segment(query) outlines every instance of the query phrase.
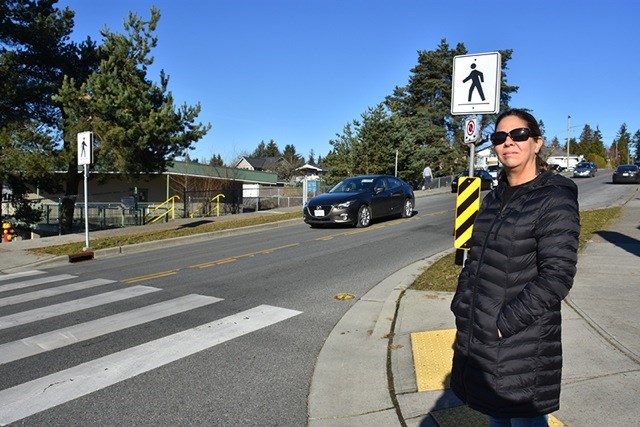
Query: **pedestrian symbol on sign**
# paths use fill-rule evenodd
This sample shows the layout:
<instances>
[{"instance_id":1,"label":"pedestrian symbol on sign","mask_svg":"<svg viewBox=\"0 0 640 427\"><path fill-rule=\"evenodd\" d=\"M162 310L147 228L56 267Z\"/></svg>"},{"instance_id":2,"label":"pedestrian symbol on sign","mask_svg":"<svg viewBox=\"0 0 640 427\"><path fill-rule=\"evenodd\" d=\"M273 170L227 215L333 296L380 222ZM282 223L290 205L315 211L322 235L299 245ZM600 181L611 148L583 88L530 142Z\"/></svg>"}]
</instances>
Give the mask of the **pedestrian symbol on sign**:
<instances>
[{"instance_id":1,"label":"pedestrian symbol on sign","mask_svg":"<svg viewBox=\"0 0 640 427\"><path fill-rule=\"evenodd\" d=\"M82 132L77 134L77 147L78 165L89 165L93 163L93 132Z\"/></svg>"},{"instance_id":2,"label":"pedestrian symbol on sign","mask_svg":"<svg viewBox=\"0 0 640 427\"><path fill-rule=\"evenodd\" d=\"M477 89L478 93L480 96L482 101L485 101L485 98L481 83L484 82L484 77L483 73L476 69L476 64L474 63L470 66L472 70L470 74L462 81L465 83L470 80L472 81L469 91L468 102L471 102L474 89Z\"/></svg>"}]
</instances>

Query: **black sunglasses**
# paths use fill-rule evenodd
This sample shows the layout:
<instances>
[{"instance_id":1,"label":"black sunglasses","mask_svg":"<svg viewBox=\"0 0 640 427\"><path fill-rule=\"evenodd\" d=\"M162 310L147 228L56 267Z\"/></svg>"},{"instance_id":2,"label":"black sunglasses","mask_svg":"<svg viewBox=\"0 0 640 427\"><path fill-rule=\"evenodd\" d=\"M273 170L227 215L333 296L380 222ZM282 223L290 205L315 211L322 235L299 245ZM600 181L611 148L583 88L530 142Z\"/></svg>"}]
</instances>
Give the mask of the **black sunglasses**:
<instances>
[{"instance_id":1,"label":"black sunglasses","mask_svg":"<svg viewBox=\"0 0 640 427\"><path fill-rule=\"evenodd\" d=\"M527 140L531 137L537 136L532 133L530 129L526 128L518 128L507 132L502 131L496 132L490 135L490 140L494 146L502 144L506 141L508 135L513 141L518 142L522 142Z\"/></svg>"}]
</instances>

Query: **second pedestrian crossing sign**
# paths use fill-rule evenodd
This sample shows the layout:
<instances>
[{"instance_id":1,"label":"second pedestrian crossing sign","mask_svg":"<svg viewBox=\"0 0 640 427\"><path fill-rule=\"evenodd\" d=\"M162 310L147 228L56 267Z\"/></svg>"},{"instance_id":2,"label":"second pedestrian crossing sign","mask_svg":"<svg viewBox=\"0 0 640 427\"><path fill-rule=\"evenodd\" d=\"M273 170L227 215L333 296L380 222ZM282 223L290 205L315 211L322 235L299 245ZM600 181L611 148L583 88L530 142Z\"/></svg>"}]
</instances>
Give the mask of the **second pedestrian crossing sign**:
<instances>
[{"instance_id":1,"label":"second pedestrian crossing sign","mask_svg":"<svg viewBox=\"0 0 640 427\"><path fill-rule=\"evenodd\" d=\"M91 165L93 162L93 143L94 145L93 133L89 131L84 132L77 133L77 153L78 165Z\"/></svg>"},{"instance_id":2,"label":"second pedestrian crossing sign","mask_svg":"<svg viewBox=\"0 0 640 427\"><path fill-rule=\"evenodd\" d=\"M479 209L480 203L481 179L477 177L459 177L457 189L455 228L454 233L454 246L459 249L470 250L470 241L473 229L473 224Z\"/></svg>"},{"instance_id":3,"label":"second pedestrian crossing sign","mask_svg":"<svg viewBox=\"0 0 640 427\"><path fill-rule=\"evenodd\" d=\"M480 54L455 56L453 62L452 91L451 111L452 115L480 114L497 114L500 108L501 60L500 52L490 52Z\"/></svg>"}]
</instances>

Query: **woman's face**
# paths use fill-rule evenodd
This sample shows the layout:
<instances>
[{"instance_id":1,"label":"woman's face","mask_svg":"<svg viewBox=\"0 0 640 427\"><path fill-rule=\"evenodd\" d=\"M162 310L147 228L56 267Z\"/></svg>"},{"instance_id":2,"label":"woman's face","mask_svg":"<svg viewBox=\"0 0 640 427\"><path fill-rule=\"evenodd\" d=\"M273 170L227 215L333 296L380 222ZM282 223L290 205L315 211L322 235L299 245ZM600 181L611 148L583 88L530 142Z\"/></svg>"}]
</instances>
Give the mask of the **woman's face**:
<instances>
[{"instance_id":1,"label":"woman's face","mask_svg":"<svg viewBox=\"0 0 640 427\"><path fill-rule=\"evenodd\" d=\"M504 143L495 146L495 150L500 162L510 172L514 172L519 174L532 175L531 178L535 177L537 173L535 159L536 153L540 150L542 143L542 137L529 137L526 141L518 142L513 141L510 137L507 137ZM522 128L528 128L527 122L516 116L506 116L501 120L496 129L496 133L502 131L507 133L515 129Z\"/></svg>"}]
</instances>

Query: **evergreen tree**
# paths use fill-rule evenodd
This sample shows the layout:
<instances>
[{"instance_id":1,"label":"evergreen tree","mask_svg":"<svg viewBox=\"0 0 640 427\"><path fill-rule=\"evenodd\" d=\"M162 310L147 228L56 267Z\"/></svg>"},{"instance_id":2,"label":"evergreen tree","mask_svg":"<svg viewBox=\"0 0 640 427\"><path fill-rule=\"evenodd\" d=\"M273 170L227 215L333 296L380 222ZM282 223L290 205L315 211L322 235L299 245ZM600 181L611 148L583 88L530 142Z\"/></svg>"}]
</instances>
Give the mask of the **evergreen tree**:
<instances>
[{"instance_id":1,"label":"evergreen tree","mask_svg":"<svg viewBox=\"0 0 640 427\"><path fill-rule=\"evenodd\" d=\"M169 79L162 69L157 83L147 79L147 69L154 62L150 54L158 42L154 33L161 14L157 8L151 8L151 17L147 22L131 12L124 26L125 34L113 33L106 29L101 32L104 40L98 51L100 59L99 68L82 83L71 77L65 76L62 86L54 100L62 105L63 115L62 126L65 156L68 166L66 195L76 194L79 177L77 172L76 133L90 129L95 135L95 169L105 171L115 171L127 174L134 174L164 171L176 157L184 156L189 148L206 134L211 126L195 123L200 111L200 105L175 107L172 93L167 91ZM73 200L67 199L63 204L63 226L68 230L72 224L73 210Z\"/></svg>"},{"instance_id":2,"label":"evergreen tree","mask_svg":"<svg viewBox=\"0 0 640 427\"><path fill-rule=\"evenodd\" d=\"M60 123L63 113L52 97L58 90L65 75L83 79L97 67L96 45L89 38L79 45L69 42L69 35L72 31L74 14L68 7L62 10L54 9L52 0L30 1L6 1L0 1L0 181L8 183L12 188L16 200L22 200L30 185L46 191L59 191L58 183L49 175L68 158L58 145ZM77 168L72 172L77 176Z\"/></svg>"},{"instance_id":3,"label":"evergreen tree","mask_svg":"<svg viewBox=\"0 0 640 427\"><path fill-rule=\"evenodd\" d=\"M629 145L631 141L631 136L627 128L626 122L621 125L621 126L613 143L615 147L614 156L614 165L625 164L631 162L631 157L629 149Z\"/></svg>"},{"instance_id":4,"label":"evergreen tree","mask_svg":"<svg viewBox=\"0 0 640 427\"><path fill-rule=\"evenodd\" d=\"M296 153L295 147L291 144L287 144L284 149L282 156L292 165L296 167L302 166L303 162L303 157Z\"/></svg>"},{"instance_id":5,"label":"evergreen tree","mask_svg":"<svg viewBox=\"0 0 640 427\"><path fill-rule=\"evenodd\" d=\"M304 164L303 157L296 153L296 148L291 144L286 145L282 154L286 162L277 163L276 170L279 178L285 181L288 181L296 175L297 173L296 169Z\"/></svg>"},{"instance_id":6,"label":"evergreen tree","mask_svg":"<svg viewBox=\"0 0 640 427\"><path fill-rule=\"evenodd\" d=\"M251 157L256 157L258 158L267 157L267 153L265 141L261 140L257 147L251 155Z\"/></svg>"},{"instance_id":7,"label":"evergreen tree","mask_svg":"<svg viewBox=\"0 0 640 427\"><path fill-rule=\"evenodd\" d=\"M633 156L634 162L640 162L640 130L637 130L634 134L631 142L631 146L633 150Z\"/></svg>"},{"instance_id":8,"label":"evergreen tree","mask_svg":"<svg viewBox=\"0 0 640 427\"><path fill-rule=\"evenodd\" d=\"M589 155L591 161L595 162L599 167L605 167L606 165L607 152L602 139L602 134L598 127L596 127L590 147Z\"/></svg>"},{"instance_id":9,"label":"evergreen tree","mask_svg":"<svg viewBox=\"0 0 640 427\"><path fill-rule=\"evenodd\" d=\"M222 158L219 154L212 156L208 164L211 166L219 166L223 167L225 166L224 162Z\"/></svg>"},{"instance_id":10,"label":"evergreen tree","mask_svg":"<svg viewBox=\"0 0 640 427\"><path fill-rule=\"evenodd\" d=\"M276 143L272 138L267 145L265 151L265 157L278 157L282 156L282 155Z\"/></svg>"},{"instance_id":11,"label":"evergreen tree","mask_svg":"<svg viewBox=\"0 0 640 427\"><path fill-rule=\"evenodd\" d=\"M579 138L579 140L572 151L576 154L586 156L590 151L591 145L594 138L594 133L591 127L587 124L584 126Z\"/></svg>"},{"instance_id":12,"label":"evergreen tree","mask_svg":"<svg viewBox=\"0 0 640 427\"><path fill-rule=\"evenodd\" d=\"M315 154L313 149L311 149L309 155L307 162L308 164L312 165L316 165L315 160Z\"/></svg>"},{"instance_id":13,"label":"evergreen tree","mask_svg":"<svg viewBox=\"0 0 640 427\"><path fill-rule=\"evenodd\" d=\"M329 168L328 181L333 184L346 176L364 174L394 174L396 150L398 154L398 166L399 176L406 178L416 173L414 159L416 147L411 141L401 119L390 115L384 104L371 108L361 115L361 120L355 120L345 125L342 134L338 134L336 139L329 141L333 148L323 160L323 167Z\"/></svg>"}]
</instances>

